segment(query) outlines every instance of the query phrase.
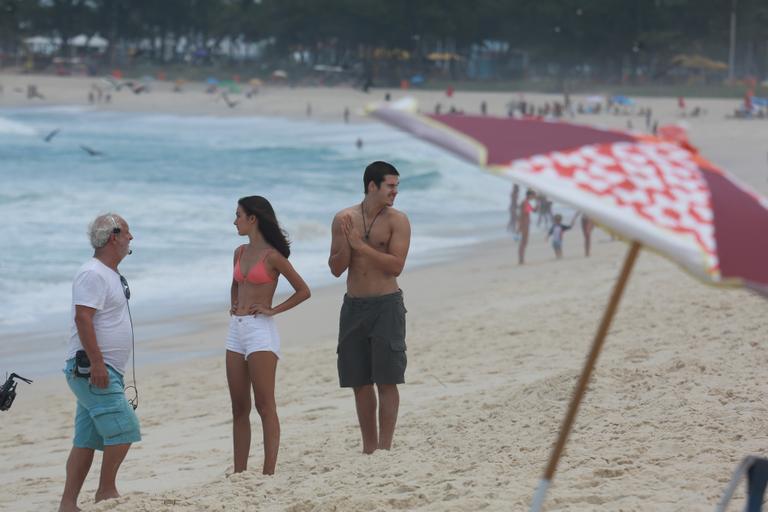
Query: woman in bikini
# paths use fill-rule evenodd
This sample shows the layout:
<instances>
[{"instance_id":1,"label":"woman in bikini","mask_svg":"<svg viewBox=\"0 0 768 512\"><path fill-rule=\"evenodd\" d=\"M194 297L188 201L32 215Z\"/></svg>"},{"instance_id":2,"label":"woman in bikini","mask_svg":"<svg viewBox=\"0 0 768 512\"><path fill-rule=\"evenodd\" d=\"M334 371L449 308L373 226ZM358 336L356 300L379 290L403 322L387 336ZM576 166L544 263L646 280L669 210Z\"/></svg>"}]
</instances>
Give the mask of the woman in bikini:
<instances>
[{"instance_id":1,"label":"woman in bikini","mask_svg":"<svg viewBox=\"0 0 768 512\"><path fill-rule=\"evenodd\" d=\"M518 218L518 232L521 238L519 244L518 253L520 265L524 264L525 253L529 237L529 233L532 213L537 211L537 205L533 205L536 198L535 191L528 189L524 200L520 206L520 210Z\"/></svg>"},{"instance_id":2,"label":"woman in bikini","mask_svg":"<svg viewBox=\"0 0 768 512\"><path fill-rule=\"evenodd\" d=\"M232 405L233 425L234 473L246 471L250 447L251 433L249 416L251 409L251 388L253 389L254 403L262 422L264 451L263 474L274 474L280 439L280 428L274 393L277 361L280 355L280 341L273 316L292 308L310 297L310 289L288 261L290 250L286 234L279 226L273 208L267 200L260 196L249 196L239 200L234 223L240 236L248 236L250 242L235 249L233 279L231 289L231 318L226 343L226 373ZM280 304L272 306L279 275L285 277L294 290L293 294Z\"/></svg>"}]
</instances>

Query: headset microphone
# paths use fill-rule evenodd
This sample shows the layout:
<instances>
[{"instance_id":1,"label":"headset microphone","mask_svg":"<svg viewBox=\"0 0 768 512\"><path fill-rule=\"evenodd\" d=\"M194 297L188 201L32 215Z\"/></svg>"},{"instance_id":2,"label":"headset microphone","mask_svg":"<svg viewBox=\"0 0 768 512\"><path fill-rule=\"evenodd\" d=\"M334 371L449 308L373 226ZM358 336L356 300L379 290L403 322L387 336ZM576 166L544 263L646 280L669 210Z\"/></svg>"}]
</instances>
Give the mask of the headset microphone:
<instances>
[{"instance_id":1,"label":"headset microphone","mask_svg":"<svg viewBox=\"0 0 768 512\"><path fill-rule=\"evenodd\" d=\"M132 250L130 248L127 254L130 255L132 254Z\"/></svg>"}]
</instances>

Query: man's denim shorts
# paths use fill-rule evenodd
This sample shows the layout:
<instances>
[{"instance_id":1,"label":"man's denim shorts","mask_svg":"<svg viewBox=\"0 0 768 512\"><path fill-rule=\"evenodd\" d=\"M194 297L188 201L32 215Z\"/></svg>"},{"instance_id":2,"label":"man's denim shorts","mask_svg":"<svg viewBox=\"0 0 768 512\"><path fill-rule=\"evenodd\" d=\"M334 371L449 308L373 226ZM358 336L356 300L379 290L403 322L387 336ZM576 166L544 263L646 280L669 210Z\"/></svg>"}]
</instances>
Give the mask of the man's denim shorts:
<instances>
[{"instance_id":1,"label":"man's denim shorts","mask_svg":"<svg viewBox=\"0 0 768 512\"><path fill-rule=\"evenodd\" d=\"M89 378L79 377L74 374L75 358L66 361L64 372L69 386L77 399L77 406L75 420L75 433L73 443L74 447L101 450L106 446L130 444L141 440L139 421L133 409L125 397L123 377L111 367L107 366L109 381L107 388L99 388L91 385Z\"/></svg>"}]
</instances>

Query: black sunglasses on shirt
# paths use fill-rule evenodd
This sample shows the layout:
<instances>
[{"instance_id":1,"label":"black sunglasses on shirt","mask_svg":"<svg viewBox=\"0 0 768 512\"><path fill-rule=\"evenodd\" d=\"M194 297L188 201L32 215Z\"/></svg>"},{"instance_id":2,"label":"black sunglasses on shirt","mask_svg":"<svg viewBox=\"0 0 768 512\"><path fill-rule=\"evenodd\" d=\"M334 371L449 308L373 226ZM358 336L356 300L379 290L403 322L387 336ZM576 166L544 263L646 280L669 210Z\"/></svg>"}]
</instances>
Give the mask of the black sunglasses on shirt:
<instances>
[{"instance_id":1,"label":"black sunglasses on shirt","mask_svg":"<svg viewBox=\"0 0 768 512\"><path fill-rule=\"evenodd\" d=\"M129 286L127 281L124 276L120 275L120 280L123 290L125 297L129 300L131 295Z\"/></svg>"}]
</instances>

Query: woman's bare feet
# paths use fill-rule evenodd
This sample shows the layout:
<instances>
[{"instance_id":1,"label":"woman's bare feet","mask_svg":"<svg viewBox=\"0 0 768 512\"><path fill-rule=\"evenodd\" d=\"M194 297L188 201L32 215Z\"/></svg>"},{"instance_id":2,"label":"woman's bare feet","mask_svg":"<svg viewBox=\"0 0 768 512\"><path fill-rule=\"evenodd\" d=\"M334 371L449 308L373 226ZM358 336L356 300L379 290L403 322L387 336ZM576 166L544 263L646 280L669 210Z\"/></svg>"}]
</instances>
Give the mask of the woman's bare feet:
<instances>
[{"instance_id":1,"label":"woman's bare feet","mask_svg":"<svg viewBox=\"0 0 768 512\"><path fill-rule=\"evenodd\" d=\"M111 490L103 491L97 491L95 498L95 502L98 502L110 499L119 498L120 496L116 488Z\"/></svg>"},{"instance_id":2,"label":"woman's bare feet","mask_svg":"<svg viewBox=\"0 0 768 512\"><path fill-rule=\"evenodd\" d=\"M77 504L66 504L62 502L59 507L58 512L80 512L81 510L80 508L75 505Z\"/></svg>"}]
</instances>

